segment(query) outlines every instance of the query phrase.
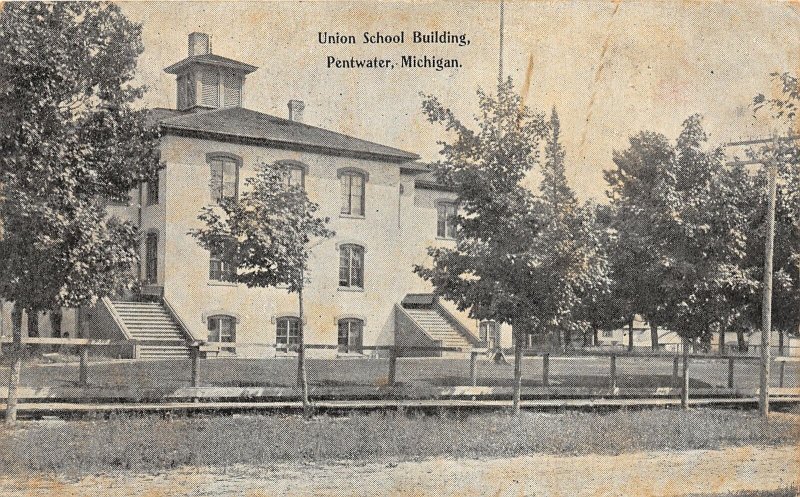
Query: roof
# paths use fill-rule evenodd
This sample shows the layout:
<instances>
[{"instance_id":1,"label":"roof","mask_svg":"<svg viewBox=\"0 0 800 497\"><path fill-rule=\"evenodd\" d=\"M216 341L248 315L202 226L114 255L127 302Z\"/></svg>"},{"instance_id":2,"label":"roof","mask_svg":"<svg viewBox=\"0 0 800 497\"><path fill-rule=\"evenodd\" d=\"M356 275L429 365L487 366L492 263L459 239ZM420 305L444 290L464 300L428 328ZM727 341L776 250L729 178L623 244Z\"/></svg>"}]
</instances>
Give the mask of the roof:
<instances>
[{"instance_id":1,"label":"roof","mask_svg":"<svg viewBox=\"0 0 800 497\"><path fill-rule=\"evenodd\" d=\"M415 188L451 192L455 191L453 187L441 183L432 171L430 166L426 166L428 171L428 172L419 175L415 180Z\"/></svg>"},{"instance_id":2,"label":"roof","mask_svg":"<svg viewBox=\"0 0 800 497\"><path fill-rule=\"evenodd\" d=\"M405 296L401 302L401 305L406 306L429 305L433 305L435 299L435 295L431 293L417 294L412 293Z\"/></svg>"},{"instance_id":3,"label":"roof","mask_svg":"<svg viewBox=\"0 0 800 497\"><path fill-rule=\"evenodd\" d=\"M157 110L164 117L160 121L163 130L185 136L196 136L285 149L307 150L329 154L382 160L394 162L408 162L417 160L419 156L410 152L360 139L321 128L238 107L205 111L185 112L175 111L171 114L164 109Z\"/></svg>"},{"instance_id":4,"label":"roof","mask_svg":"<svg viewBox=\"0 0 800 497\"><path fill-rule=\"evenodd\" d=\"M178 74L186 67L192 64L202 64L220 66L231 68L242 72L248 74L259 68L255 66L247 64L225 57L213 54L203 54L188 57L164 69L165 72L172 74Z\"/></svg>"}]
</instances>

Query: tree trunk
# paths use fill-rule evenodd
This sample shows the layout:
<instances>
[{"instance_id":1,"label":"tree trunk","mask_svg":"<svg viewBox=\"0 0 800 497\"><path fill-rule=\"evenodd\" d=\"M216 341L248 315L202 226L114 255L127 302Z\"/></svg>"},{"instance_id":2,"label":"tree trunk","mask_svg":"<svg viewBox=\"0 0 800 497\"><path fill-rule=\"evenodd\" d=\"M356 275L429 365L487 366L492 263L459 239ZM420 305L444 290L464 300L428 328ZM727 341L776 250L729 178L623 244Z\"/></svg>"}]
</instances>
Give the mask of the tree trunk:
<instances>
[{"instance_id":1,"label":"tree trunk","mask_svg":"<svg viewBox=\"0 0 800 497\"><path fill-rule=\"evenodd\" d=\"M651 349L656 352L659 348L658 324L657 324L650 322L651 344Z\"/></svg>"},{"instance_id":2,"label":"tree trunk","mask_svg":"<svg viewBox=\"0 0 800 497\"><path fill-rule=\"evenodd\" d=\"M746 352L748 349L748 345L745 339L744 333L743 329L739 328L736 332L737 336L737 347L740 352Z\"/></svg>"},{"instance_id":3,"label":"tree trunk","mask_svg":"<svg viewBox=\"0 0 800 497\"><path fill-rule=\"evenodd\" d=\"M725 352L725 328L724 326L720 326L719 333L719 354L724 356Z\"/></svg>"},{"instance_id":4,"label":"tree trunk","mask_svg":"<svg viewBox=\"0 0 800 497\"><path fill-rule=\"evenodd\" d=\"M566 351L572 349L573 346L572 341L572 336L571 327L570 329L568 325L564 330L564 343L563 350Z\"/></svg>"},{"instance_id":5,"label":"tree trunk","mask_svg":"<svg viewBox=\"0 0 800 497\"><path fill-rule=\"evenodd\" d=\"M298 366L297 377L297 381L301 389L301 398L303 410L303 414L306 419L310 419L313 415L313 407L309 401L307 372L305 356L304 316L303 284L302 280L298 291L299 319L298 327L299 335ZM301 271L301 280L304 277Z\"/></svg>"},{"instance_id":6,"label":"tree trunk","mask_svg":"<svg viewBox=\"0 0 800 497\"><path fill-rule=\"evenodd\" d=\"M593 331L592 329L593 335L593 345L596 346L599 344L599 331L597 327L593 327Z\"/></svg>"},{"instance_id":7,"label":"tree trunk","mask_svg":"<svg viewBox=\"0 0 800 497\"><path fill-rule=\"evenodd\" d=\"M512 334L514 338L514 371L513 394L513 411L514 415L519 415L520 411L521 388L522 380L522 362L524 333L512 324Z\"/></svg>"},{"instance_id":8,"label":"tree trunk","mask_svg":"<svg viewBox=\"0 0 800 497\"><path fill-rule=\"evenodd\" d=\"M17 393L20 380L23 355L22 336L22 309L15 302L12 312L12 331L13 335L12 360L9 377L8 394L5 423L10 426L16 424L17 410Z\"/></svg>"},{"instance_id":9,"label":"tree trunk","mask_svg":"<svg viewBox=\"0 0 800 497\"><path fill-rule=\"evenodd\" d=\"M633 326L634 317L631 317L628 323L628 352L632 352L634 348Z\"/></svg>"},{"instance_id":10,"label":"tree trunk","mask_svg":"<svg viewBox=\"0 0 800 497\"><path fill-rule=\"evenodd\" d=\"M62 338L62 317L63 319L62 311L60 306L56 306L49 312L49 317L53 336L57 338Z\"/></svg>"},{"instance_id":11,"label":"tree trunk","mask_svg":"<svg viewBox=\"0 0 800 497\"><path fill-rule=\"evenodd\" d=\"M683 346L682 357L682 370L683 374L682 378L681 401L681 406L684 410L688 408L689 390L689 377L688 373L689 355L689 341L684 337L682 341Z\"/></svg>"},{"instance_id":12,"label":"tree trunk","mask_svg":"<svg viewBox=\"0 0 800 497\"><path fill-rule=\"evenodd\" d=\"M594 336L596 336L596 330L593 325L591 328L585 330L583 336L583 343L584 347L588 347L594 345L593 340Z\"/></svg>"},{"instance_id":13,"label":"tree trunk","mask_svg":"<svg viewBox=\"0 0 800 497\"><path fill-rule=\"evenodd\" d=\"M27 317L27 336L37 338L39 337L39 316L38 311L26 309ZM33 353L38 354L41 352L41 345L37 344L31 344L30 347Z\"/></svg>"},{"instance_id":14,"label":"tree trunk","mask_svg":"<svg viewBox=\"0 0 800 497\"><path fill-rule=\"evenodd\" d=\"M780 330L777 330L779 342L778 347L778 355L780 356L784 356L784 350L785 346L784 339L784 332L782 329L778 329Z\"/></svg>"}]
</instances>

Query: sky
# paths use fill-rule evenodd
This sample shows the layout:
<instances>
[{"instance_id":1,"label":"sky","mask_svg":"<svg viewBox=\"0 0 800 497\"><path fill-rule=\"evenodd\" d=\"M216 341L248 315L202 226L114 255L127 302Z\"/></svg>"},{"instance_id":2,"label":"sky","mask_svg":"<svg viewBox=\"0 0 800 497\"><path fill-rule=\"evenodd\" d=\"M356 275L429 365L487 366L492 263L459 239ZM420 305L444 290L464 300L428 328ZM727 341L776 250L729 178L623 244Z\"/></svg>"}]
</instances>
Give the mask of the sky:
<instances>
[{"instance_id":1,"label":"sky","mask_svg":"<svg viewBox=\"0 0 800 497\"><path fill-rule=\"evenodd\" d=\"M800 74L800 3L759 0L717 1L506 1L503 68L533 109L544 113L555 107L560 117L568 179L581 198L604 200L603 170L613 168L612 151L625 149L630 136L644 130L659 132L674 140L687 116L700 113L713 144L723 143L744 137L761 136L771 131L764 119L754 119L749 105L756 93L774 95L778 88L769 73L789 71ZM449 138L442 128L428 123L421 112L422 94L436 96L464 121L474 125L478 87L492 92L497 82L499 54L499 0L459 2L332 2L121 2L121 8L131 20L142 23L145 50L138 62L137 81L150 87L144 103L152 107L175 107L175 79L162 69L187 56L187 33L198 31L211 34L214 53L260 67L245 80L244 107L287 118L289 99L305 101L304 122L414 152L427 162L438 159L438 141ZM388 58L397 61L404 55L457 58L462 67L440 71L417 69L339 69L327 67L327 57ZM465 33L470 42L468 46L411 44L412 31ZM360 44L364 32L394 34L406 31L405 45ZM319 44L318 32L356 35L359 44ZM535 188L535 175L528 181Z\"/></svg>"}]
</instances>

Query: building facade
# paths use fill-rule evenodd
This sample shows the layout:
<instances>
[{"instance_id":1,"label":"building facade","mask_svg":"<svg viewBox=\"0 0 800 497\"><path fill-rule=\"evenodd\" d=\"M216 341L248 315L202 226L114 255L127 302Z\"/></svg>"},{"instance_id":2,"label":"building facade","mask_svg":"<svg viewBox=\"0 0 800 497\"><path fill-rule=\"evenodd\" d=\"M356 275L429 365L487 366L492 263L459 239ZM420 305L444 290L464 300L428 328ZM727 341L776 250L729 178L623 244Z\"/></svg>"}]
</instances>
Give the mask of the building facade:
<instances>
[{"instance_id":1,"label":"building facade","mask_svg":"<svg viewBox=\"0 0 800 497\"><path fill-rule=\"evenodd\" d=\"M221 197L237 197L259 165L281 162L291 167L291 181L303 186L337 235L313 248L305 293L305 342L314 345L309 355L372 354L371 346L402 344L410 346L444 345L449 346L510 345L510 332L492 323L476 323L432 295L430 286L413 272L413 265L427 262L427 247L452 244L455 233L449 216L455 212L455 195L436 183L416 154L304 124L302 101L290 100L287 120L244 108L246 77L257 67L212 54L209 36L196 32L189 36L189 56L165 70L177 77L176 109L154 109L152 113L162 129L161 159L165 166L158 179L131 193L131 201L109 206L110 213L138 223L142 236L140 277L144 299L105 300L87 314L91 335L130 340L138 345L122 355L160 357L186 354L179 338L219 345L219 353L253 358L291 353L298 336L298 300L284 288L249 288L233 281L234 264L225 253L209 253L188 232L203 225L197 217L203 207L215 205Z\"/></svg>"}]
</instances>

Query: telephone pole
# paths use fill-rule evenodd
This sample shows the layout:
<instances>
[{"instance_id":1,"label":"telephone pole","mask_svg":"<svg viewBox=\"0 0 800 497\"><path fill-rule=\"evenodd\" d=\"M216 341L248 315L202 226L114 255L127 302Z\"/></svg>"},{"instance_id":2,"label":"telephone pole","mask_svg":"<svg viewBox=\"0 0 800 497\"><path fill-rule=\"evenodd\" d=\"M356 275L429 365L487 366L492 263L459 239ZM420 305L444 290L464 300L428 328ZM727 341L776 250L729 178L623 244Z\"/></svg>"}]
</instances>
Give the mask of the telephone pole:
<instances>
[{"instance_id":1,"label":"telephone pole","mask_svg":"<svg viewBox=\"0 0 800 497\"><path fill-rule=\"evenodd\" d=\"M763 164L767 166L768 178L768 193L767 230L765 246L764 273L763 277L761 349L759 399L759 409L761 416L767 418L769 414L769 388L771 353L771 329L773 277L773 259L775 228L775 219L777 188L777 175L780 141L796 141L800 136L789 136L779 138L775 133L771 139L756 139L729 143L725 146L737 146L772 143L770 158L767 164L760 160L736 161L728 163L730 165Z\"/></svg>"}]
</instances>

